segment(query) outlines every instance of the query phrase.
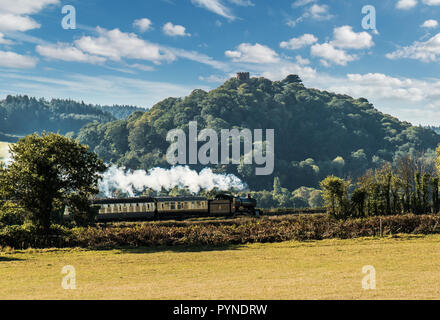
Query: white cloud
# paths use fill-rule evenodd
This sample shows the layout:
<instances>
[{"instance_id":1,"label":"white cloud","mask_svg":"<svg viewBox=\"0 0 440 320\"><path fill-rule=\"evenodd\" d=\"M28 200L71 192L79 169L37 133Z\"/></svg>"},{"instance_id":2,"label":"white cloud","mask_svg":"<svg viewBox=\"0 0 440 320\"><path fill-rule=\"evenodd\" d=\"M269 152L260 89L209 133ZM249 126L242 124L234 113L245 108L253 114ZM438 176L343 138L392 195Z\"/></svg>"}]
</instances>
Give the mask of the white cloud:
<instances>
[{"instance_id":1,"label":"white cloud","mask_svg":"<svg viewBox=\"0 0 440 320\"><path fill-rule=\"evenodd\" d=\"M297 55L296 58L296 62L300 65L306 65L310 64L310 60L302 57L303 56Z\"/></svg>"},{"instance_id":2,"label":"white cloud","mask_svg":"<svg viewBox=\"0 0 440 320\"><path fill-rule=\"evenodd\" d=\"M430 6L435 6L440 5L440 0L423 0L423 3Z\"/></svg>"},{"instance_id":3,"label":"white cloud","mask_svg":"<svg viewBox=\"0 0 440 320\"><path fill-rule=\"evenodd\" d=\"M374 44L372 37L368 32L363 32L357 33L353 31L351 26L343 26L334 29L334 40L330 43L335 47L347 49L364 49L371 48Z\"/></svg>"},{"instance_id":4,"label":"white cloud","mask_svg":"<svg viewBox=\"0 0 440 320\"><path fill-rule=\"evenodd\" d=\"M37 63L38 59L34 58L35 57L21 55L14 52L8 51L0 51L0 67L13 68L21 68L19 69L31 68L35 67L36 63Z\"/></svg>"},{"instance_id":5,"label":"white cloud","mask_svg":"<svg viewBox=\"0 0 440 320\"><path fill-rule=\"evenodd\" d=\"M59 43L55 45L38 45L35 50L41 55L47 58L52 59L73 62L97 63L102 63L106 61L106 59L102 57L95 56L87 54L77 48L65 43Z\"/></svg>"},{"instance_id":6,"label":"white cloud","mask_svg":"<svg viewBox=\"0 0 440 320\"><path fill-rule=\"evenodd\" d=\"M426 20L421 26L421 27L428 28L436 28L438 26L438 22L436 20L430 19L431 20Z\"/></svg>"},{"instance_id":7,"label":"white cloud","mask_svg":"<svg viewBox=\"0 0 440 320\"><path fill-rule=\"evenodd\" d=\"M193 4L198 5L196 6L202 7L210 11L226 18L230 20L234 20L235 16L230 12L230 9L223 5L221 1L219 0L191 0Z\"/></svg>"},{"instance_id":8,"label":"white cloud","mask_svg":"<svg viewBox=\"0 0 440 320\"><path fill-rule=\"evenodd\" d=\"M24 16L16 15L8 13L0 13L0 31L26 31L39 28L42 26L34 20L28 17L29 16Z\"/></svg>"},{"instance_id":9,"label":"white cloud","mask_svg":"<svg viewBox=\"0 0 440 320\"><path fill-rule=\"evenodd\" d=\"M396 8L398 9L407 10L412 8L416 6L418 2L416 1L418 0L399 0L396 4Z\"/></svg>"},{"instance_id":10,"label":"white cloud","mask_svg":"<svg viewBox=\"0 0 440 320\"><path fill-rule=\"evenodd\" d=\"M178 25L173 25L170 21L163 26L163 31L166 35L173 36L191 36L191 34L187 33L186 34L186 29L184 26Z\"/></svg>"},{"instance_id":11,"label":"white cloud","mask_svg":"<svg viewBox=\"0 0 440 320\"><path fill-rule=\"evenodd\" d=\"M306 46L308 46L318 41L318 40L314 35L310 34L304 34L303 36L296 38L291 38L288 42L284 41L280 43L280 47L283 48L294 50L302 48Z\"/></svg>"},{"instance_id":12,"label":"white cloud","mask_svg":"<svg viewBox=\"0 0 440 320\"><path fill-rule=\"evenodd\" d=\"M13 41L9 40L4 38L4 33L3 35L0 31L0 44L9 45L13 44Z\"/></svg>"},{"instance_id":13,"label":"white cloud","mask_svg":"<svg viewBox=\"0 0 440 320\"><path fill-rule=\"evenodd\" d=\"M219 70L226 70L229 68L227 64L216 60L208 56L195 51L191 51L154 44L138 38L135 34L122 32L118 29L108 30L98 27L97 28L98 37L85 36L75 41L73 45L61 43L55 44L39 44L36 49L39 54L47 58L52 59L99 64L108 60L119 61L127 66L145 71L153 71L153 67L142 65L137 63L130 65L125 64L124 59L136 59L150 61L159 65L162 61L171 62L179 58L185 59L208 65Z\"/></svg>"},{"instance_id":14,"label":"white cloud","mask_svg":"<svg viewBox=\"0 0 440 320\"><path fill-rule=\"evenodd\" d=\"M321 5L315 4L311 6L306 13L311 16L312 19L321 20L327 20L332 18L334 16L329 13L329 7L326 5Z\"/></svg>"},{"instance_id":15,"label":"white cloud","mask_svg":"<svg viewBox=\"0 0 440 320\"><path fill-rule=\"evenodd\" d=\"M152 23L150 19L146 18L142 18L134 21L133 24L134 27L138 28L141 33L145 32L148 30L150 30Z\"/></svg>"},{"instance_id":16,"label":"white cloud","mask_svg":"<svg viewBox=\"0 0 440 320\"><path fill-rule=\"evenodd\" d=\"M197 62L199 63L208 65L216 69L222 70L226 70L229 68L227 64L216 60L204 54L199 53L195 51L190 51L182 49L166 47L162 47L174 56L186 59Z\"/></svg>"},{"instance_id":17,"label":"white cloud","mask_svg":"<svg viewBox=\"0 0 440 320\"><path fill-rule=\"evenodd\" d=\"M75 46L85 52L91 55L104 57L118 62L122 58L146 60L151 61L157 64L163 61L174 61L176 57L169 52L160 48L160 46L141 39L135 34L122 32L118 29L108 30L98 27L96 29L99 35L98 37L84 36L79 39L74 41Z\"/></svg>"},{"instance_id":18,"label":"white cloud","mask_svg":"<svg viewBox=\"0 0 440 320\"><path fill-rule=\"evenodd\" d=\"M324 65L328 67L328 61L339 65L346 66L348 62L353 61L357 59L357 55L351 55L342 50L335 48L332 44L328 43L322 44L316 44L311 47L311 55L314 56L323 58L325 62Z\"/></svg>"},{"instance_id":19,"label":"white cloud","mask_svg":"<svg viewBox=\"0 0 440 320\"><path fill-rule=\"evenodd\" d=\"M39 12L45 7L52 4L58 4L60 0L2 0L0 3L0 12L6 12L21 15L26 14L24 15L34 14Z\"/></svg>"},{"instance_id":20,"label":"white cloud","mask_svg":"<svg viewBox=\"0 0 440 320\"><path fill-rule=\"evenodd\" d=\"M318 0L298 0L293 3L292 2L292 7L299 7L304 6L315 2Z\"/></svg>"},{"instance_id":21,"label":"white cloud","mask_svg":"<svg viewBox=\"0 0 440 320\"><path fill-rule=\"evenodd\" d=\"M230 2L236 5L241 6L254 6L254 2L253 4L250 0L227 0Z\"/></svg>"},{"instance_id":22,"label":"white cloud","mask_svg":"<svg viewBox=\"0 0 440 320\"><path fill-rule=\"evenodd\" d=\"M324 20L328 20L334 17L333 16L333 15L329 13L329 7L326 5L313 4L312 6L306 8L301 16L295 19L296 20L288 19L286 24L290 27L294 27L299 23L303 22L305 19ZM296 6L303 6L316 1L299 1ZM294 8L295 7L295 3L293 3Z\"/></svg>"},{"instance_id":23,"label":"white cloud","mask_svg":"<svg viewBox=\"0 0 440 320\"><path fill-rule=\"evenodd\" d=\"M421 42L415 41L411 46L403 47L391 53L386 54L387 59L396 59L405 58L419 60L423 62L434 62L439 61L440 51L440 33L437 34L425 42Z\"/></svg>"},{"instance_id":24,"label":"white cloud","mask_svg":"<svg viewBox=\"0 0 440 320\"><path fill-rule=\"evenodd\" d=\"M129 67L143 71L147 71L147 72L156 70L154 68L154 67L146 65L140 64L132 64L127 66L129 66Z\"/></svg>"},{"instance_id":25,"label":"white cloud","mask_svg":"<svg viewBox=\"0 0 440 320\"><path fill-rule=\"evenodd\" d=\"M278 54L273 50L266 46L257 43L253 45L249 43L243 43L238 46L236 50L231 51L229 50L225 52L225 55L230 58L235 62L261 63L275 63L279 61Z\"/></svg>"},{"instance_id":26,"label":"white cloud","mask_svg":"<svg viewBox=\"0 0 440 320\"><path fill-rule=\"evenodd\" d=\"M59 3L59 0L0 0L0 31L26 31L34 29L40 28L40 24L28 16L39 12L46 6Z\"/></svg>"}]
</instances>

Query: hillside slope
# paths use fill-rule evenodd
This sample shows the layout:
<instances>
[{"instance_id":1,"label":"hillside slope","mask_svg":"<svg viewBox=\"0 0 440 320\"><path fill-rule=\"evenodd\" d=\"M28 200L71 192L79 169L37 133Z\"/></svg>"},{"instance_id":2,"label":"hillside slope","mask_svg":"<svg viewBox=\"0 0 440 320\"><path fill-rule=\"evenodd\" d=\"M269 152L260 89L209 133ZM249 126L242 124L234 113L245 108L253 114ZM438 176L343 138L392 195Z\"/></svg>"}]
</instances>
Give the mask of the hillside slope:
<instances>
[{"instance_id":1,"label":"hillside slope","mask_svg":"<svg viewBox=\"0 0 440 320\"><path fill-rule=\"evenodd\" d=\"M133 112L145 109L129 106L103 106L86 104L82 102L78 102L71 100L53 99L50 101L30 97L26 96L9 96L5 99L0 101L0 141L8 141L12 142L17 140L16 135L20 136L35 132L47 131L48 132L59 132L63 134L70 132L76 132L87 123L94 121L101 123L112 121L119 119L126 119Z\"/></svg>"},{"instance_id":2,"label":"hillside slope","mask_svg":"<svg viewBox=\"0 0 440 320\"><path fill-rule=\"evenodd\" d=\"M79 141L87 144L105 160L135 169L139 168L146 169L156 166L169 167L164 156L169 145L165 138L168 131L175 128L181 128L187 131L189 121L196 120L200 128L212 128L216 130L236 128L263 129L275 129L275 170L272 176L256 176L251 165L231 165L215 167L217 171L232 173L242 178L252 187L259 189L272 187L274 177L279 176L283 186L291 189L301 186L317 186L319 180L329 174L354 177L364 173L366 169L379 165L382 161L392 161L398 155L406 152L425 151L432 151L440 141L440 136L431 130L414 126L378 111L365 99L354 99L346 95L340 95L320 90L305 88L298 76L292 75L281 81L273 81L263 78L252 78L247 81L231 79L212 91L195 90L186 98L168 98L158 103L146 112L135 112L128 119L111 122L105 124L91 123L82 128L78 136ZM200 165L193 168L200 169Z\"/></svg>"}]
</instances>

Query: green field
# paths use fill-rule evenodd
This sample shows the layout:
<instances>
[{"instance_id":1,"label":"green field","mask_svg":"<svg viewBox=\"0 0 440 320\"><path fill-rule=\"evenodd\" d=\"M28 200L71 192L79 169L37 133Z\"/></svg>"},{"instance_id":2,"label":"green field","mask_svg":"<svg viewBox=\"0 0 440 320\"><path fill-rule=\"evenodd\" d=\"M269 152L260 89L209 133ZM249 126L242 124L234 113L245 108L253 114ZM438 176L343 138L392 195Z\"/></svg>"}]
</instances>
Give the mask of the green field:
<instances>
[{"instance_id":1,"label":"green field","mask_svg":"<svg viewBox=\"0 0 440 320\"><path fill-rule=\"evenodd\" d=\"M5 160L7 157L8 159L9 151L9 144L5 142L0 142L0 161Z\"/></svg>"},{"instance_id":2,"label":"green field","mask_svg":"<svg viewBox=\"0 0 440 320\"><path fill-rule=\"evenodd\" d=\"M7 299L426 299L440 299L440 235L428 236L410 236L400 235L388 238L366 238L347 240L329 240L306 242L287 242L272 244L256 244L218 248L162 248L158 249L144 248L120 249L96 251L81 249L56 249L15 251L7 248L0 252L0 299ZM76 290L64 290L61 285L63 275L61 271L64 265L73 265L76 271ZM365 265L372 265L376 270L376 290L363 290L361 283L364 276L361 268Z\"/></svg>"}]
</instances>

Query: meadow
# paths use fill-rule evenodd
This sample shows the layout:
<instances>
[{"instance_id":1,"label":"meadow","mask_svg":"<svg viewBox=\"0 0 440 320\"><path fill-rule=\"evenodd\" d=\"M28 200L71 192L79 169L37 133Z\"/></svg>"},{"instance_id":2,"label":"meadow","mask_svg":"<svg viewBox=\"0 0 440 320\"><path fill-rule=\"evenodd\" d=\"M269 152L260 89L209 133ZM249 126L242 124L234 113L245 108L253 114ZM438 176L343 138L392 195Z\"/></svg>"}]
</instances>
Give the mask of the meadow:
<instances>
[{"instance_id":1,"label":"meadow","mask_svg":"<svg viewBox=\"0 0 440 320\"><path fill-rule=\"evenodd\" d=\"M10 248L3 248L0 252L0 299L440 299L440 235L397 235L385 237L370 237L344 240L338 239L299 242L261 243L215 247L194 246L190 247L123 248L106 250L95 250L75 248L14 250ZM369 264L376 269L376 290L363 290L361 283L363 278L362 267ZM61 285L64 275L60 272L65 265L74 266L76 273L76 290L64 290Z\"/></svg>"}]
</instances>

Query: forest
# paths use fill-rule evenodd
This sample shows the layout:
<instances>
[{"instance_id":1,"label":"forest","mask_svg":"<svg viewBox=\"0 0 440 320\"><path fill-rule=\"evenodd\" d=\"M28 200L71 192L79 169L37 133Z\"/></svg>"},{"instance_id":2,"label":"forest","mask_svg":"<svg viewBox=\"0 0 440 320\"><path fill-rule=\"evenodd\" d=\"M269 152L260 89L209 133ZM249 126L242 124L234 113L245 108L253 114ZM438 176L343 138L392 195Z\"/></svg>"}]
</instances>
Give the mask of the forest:
<instances>
[{"instance_id":1,"label":"forest","mask_svg":"<svg viewBox=\"0 0 440 320\"><path fill-rule=\"evenodd\" d=\"M86 124L75 136L79 142L87 145L105 161L129 168L147 170L154 167L169 167L165 155L169 144L166 140L167 131L178 128L188 132L188 122L197 121L199 129L212 128L218 132L224 128L275 129L275 170L271 176L255 176L255 165L217 165L212 167L215 172L235 174L249 185L250 189L256 191L273 190L275 177L279 179L277 183L288 190L295 190L301 187L318 188L321 180L330 175L354 179L364 174L367 169L379 168L386 162L393 163L404 155L431 159L435 159L435 149L440 141L440 136L430 128L415 126L379 111L364 98L355 99L350 96L306 88L298 76L292 74L281 81L273 81L263 78L253 78L243 81L232 78L217 88L208 92L198 89L185 98L168 98L158 103L146 112L135 112L125 119L102 123L96 121ZM202 169L200 165L192 165L192 169Z\"/></svg>"},{"instance_id":2,"label":"forest","mask_svg":"<svg viewBox=\"0 0 440 320\"><path fill-rule=\"evenodd\" d=\"M42 98L38 99L24 95L14 96L8 95L5 100L0 100L0 141L15 142L17 137L36 132L58 132L72 135L87 123L95 121L103 123L127 118L132 113L139 110L145 110L140 108L131 106L103 106L87 104L71 100L55 99L48 101Z\"/></svg>"}]
</instances>

